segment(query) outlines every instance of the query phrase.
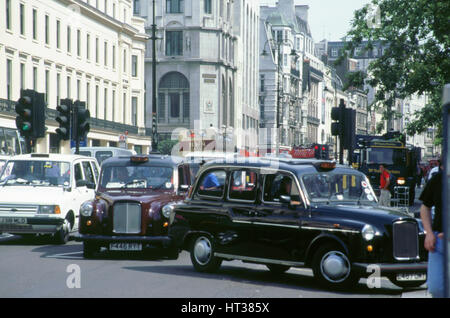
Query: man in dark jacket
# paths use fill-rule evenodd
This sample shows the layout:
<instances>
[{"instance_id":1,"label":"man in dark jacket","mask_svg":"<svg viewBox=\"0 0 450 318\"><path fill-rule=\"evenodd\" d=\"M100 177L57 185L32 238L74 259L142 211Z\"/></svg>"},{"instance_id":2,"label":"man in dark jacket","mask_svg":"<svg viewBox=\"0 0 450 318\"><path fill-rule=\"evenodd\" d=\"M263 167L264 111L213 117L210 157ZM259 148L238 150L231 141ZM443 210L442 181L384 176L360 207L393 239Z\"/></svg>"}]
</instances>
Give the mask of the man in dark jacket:
<instances>
[{"instance_id":1,"label":"man in dark jacket","mask_svg":"<svg viewBox=\"0 0 450 318\"><path fill-rule=\"evenodd\" d=\"M421 218L426 234L424 246L429 253L428 264L427 283L429 292L431 293L433 297L444 297L444 261L442 215L442 178L443 172L442 157L439 163L440 168L438 173L434 175L426 185L419 199L423 202L420 211ZM435 210L434 217L432 215L432 206Z\"/></svg>"}]
</instances>

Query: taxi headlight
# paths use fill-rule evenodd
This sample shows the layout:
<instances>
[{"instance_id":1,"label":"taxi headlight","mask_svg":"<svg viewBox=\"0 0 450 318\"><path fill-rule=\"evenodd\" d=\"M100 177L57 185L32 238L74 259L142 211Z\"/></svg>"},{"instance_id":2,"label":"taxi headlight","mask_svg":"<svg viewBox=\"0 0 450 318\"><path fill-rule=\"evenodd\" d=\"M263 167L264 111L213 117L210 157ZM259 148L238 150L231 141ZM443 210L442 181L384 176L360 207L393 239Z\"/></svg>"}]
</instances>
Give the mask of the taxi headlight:
<instances>
[{"instance_id":1,"label":"taxi headlight","mask_svg":"<svg viewBox=\"0 0 450 318\"><path fill-rule=\"evenodd\" d=\"M38 208L38 214L60 214L61 212L59 205L40 205Z\"/></svg>"},{"instance_id":2,"label":"taxi headlight","mask_svg":"<svg viewBox=\"0 0 450 318\"><path fill-rule=\"evenodd\" d=\"M362 234L363 238L367 241L369 241L373 239L375 235L375 229L370 225L366 224L363 228L362 230Z\"/></svg>"},{"instance_id":3,"label":"taxi headlight","mask_svg":"<svg viewBox=\"0 0 450 318\"><path fill-rule=\"evenodd\" d=\"M169 218L171 213L173 210L173 205L169 204L167 205L165 205L162 209L162 213L165 218Z\"/></svg>"},{"instance_id":4,"label":"taxi headlight","mask_svg":"<svg viewBox=\"0 0 450 318\"><path fill-rule=\"evenodd\" d=\"M399 177L401 178L398 178L397 183L399 185L405 185L406 181L403 177Z\"/></svg>"},{"instance_id":5,"label":"taxi headlight","mask_svg":"<svg viewBox=\"0 0 450 318\"><path fill-rule=\"evenodd\" d=\"M88 217L92 215L93 210L93 206L92 202L88 202L90 201L83 203L80 208L80 214L83 216Z\"/></svg>"}]
</instances>

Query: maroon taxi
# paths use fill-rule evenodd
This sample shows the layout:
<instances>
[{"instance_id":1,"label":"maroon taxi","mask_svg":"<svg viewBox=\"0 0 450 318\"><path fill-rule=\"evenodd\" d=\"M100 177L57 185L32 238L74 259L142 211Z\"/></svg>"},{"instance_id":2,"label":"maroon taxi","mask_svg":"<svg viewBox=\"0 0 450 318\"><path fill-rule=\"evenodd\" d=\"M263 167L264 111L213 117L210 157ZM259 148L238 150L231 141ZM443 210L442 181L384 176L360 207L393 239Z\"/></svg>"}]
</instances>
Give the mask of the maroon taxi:
<instances>
[{"instance_id":1,"label":"maroon taxi","mask_svg":"<svg viewBox=\"0 0 450 318\"><path fill-rule=\"evenodd\" d=\"M75 240L83 242L83 252L85 258L91 258L104 247L111 251L141 251L147 248L159 248L170 258L175 260L178 256L178 249L174 247L168 233L171 212L174 204L183 200L191 184L194 180L196 169L179 157L151 154L153 155L123 156L109 158L102 163L101 172L95 199L83 203L80 208L79 234Z\"/></svg>"}]
</instances>

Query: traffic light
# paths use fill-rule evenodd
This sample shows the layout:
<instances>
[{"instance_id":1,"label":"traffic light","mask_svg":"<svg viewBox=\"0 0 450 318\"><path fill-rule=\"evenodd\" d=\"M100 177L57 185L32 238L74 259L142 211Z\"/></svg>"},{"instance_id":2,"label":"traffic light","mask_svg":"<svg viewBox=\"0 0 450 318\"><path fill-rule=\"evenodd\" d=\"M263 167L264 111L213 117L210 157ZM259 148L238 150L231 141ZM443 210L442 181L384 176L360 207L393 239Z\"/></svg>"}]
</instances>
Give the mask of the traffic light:
<instances>
[{"instance_id":1,"label":"traffic light","mask_svg":"<svg viewBox=\"0 0 450 318\"><path fill-rule=\"evenodd\" d=\"M59 128L56 129L56 133L59 135L62 140L69 140L71 136L70 137L71 131L71 120L72 104L72 100L70 99L62 99L56 109L58 112L58 116L57 114L56 120L59 124Z\"/></svg>"},{"instance_id":2,"label":"traffic light","mask_svg":"<svg viewBox=\"0 0 450 318\"><path fill-rule=\"evenodd\" d=\"M17 103L16 102L15 110L18 115L16 118L16 125L22 137L30 137L32 134L33 110L33 102L35 91L29 90L21 90L21 96Z\"/></svg>"},{"instance_id":3,"label":"traffic light","mask_svg":"<svg viewBox=\"0 0 450 318\"><path fill-rule=\"evenodd\" d=\"M90 120L90 114L89 110L85 108L85 102L76 101L75 104L75 111L74 126L76 130L76 132L72 135L74 136L79 140L85 139L86 136L90 129L89 118Z\"/></svg>"},{"instance_id":4,"label":"traffic light","mask_svg":"<svg viewBox=\"0 0 450 318\"><path fill-rule=\"evenodd\" d=\"M345 104L343 99L341 99L340 102L339 107L333 107L331 110L331 119L335 121L331 125L331 134L334 136L340 136L341 139L342 137L345 129L344 124L345 126L344 118L345 120Z\"/></svg>"},{"instance_id":5,"label":"traffic light","mask_svg":"<svg viewBox=\"0 0 450 318\"><path fill-rule=\"evenodd\" d=\"M37 138L41 138L45 136L45 101L44 94L31 90L21 90L21 96L16 104L15 109L18 115L16 118L16 126L20 133L24 137Z\"/></svg>"}]
</instances>

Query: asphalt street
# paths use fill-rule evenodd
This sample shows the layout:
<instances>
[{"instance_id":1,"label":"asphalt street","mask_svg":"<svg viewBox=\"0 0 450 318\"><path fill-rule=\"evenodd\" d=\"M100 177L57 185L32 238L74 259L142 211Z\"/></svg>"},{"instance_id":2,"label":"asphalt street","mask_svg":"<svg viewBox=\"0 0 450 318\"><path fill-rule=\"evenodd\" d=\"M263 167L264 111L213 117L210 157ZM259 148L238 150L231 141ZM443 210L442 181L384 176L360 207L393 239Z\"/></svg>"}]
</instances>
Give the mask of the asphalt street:
<instances>
[{"instance_id":1,"label":"asphalt street","mask_svg":"<svg viewBox=\"0 0 450 318\"><path fill-rule=\"evenodd\" d=\"M278 275L271 274L264 265L247 264L239 261L224 262L217 273L207 274L196 272L191 264L189 252L182 252L178 260L168 260L152 252L142 253L124 253L103 251L93 259L84 259L82 253L82 244L73 240L65 245L53 245L47 237L24 238L7 234L0 236L0 297L68 297L101 297L138 298L142 297L157 298L332 298L340 297L349 298L385 297L389 298L406 297L428 297L425 285L415 289L403 290L390 283L387 279L382 278L380 288L369 288L366 279L361 279L358 285L351 290L328 290L318 286L312 275L312 270L293 268L284 274ZM416 200L416 204L410 208L410 212L419 212L420 202Z\"/></svg>"}]
</instances>

